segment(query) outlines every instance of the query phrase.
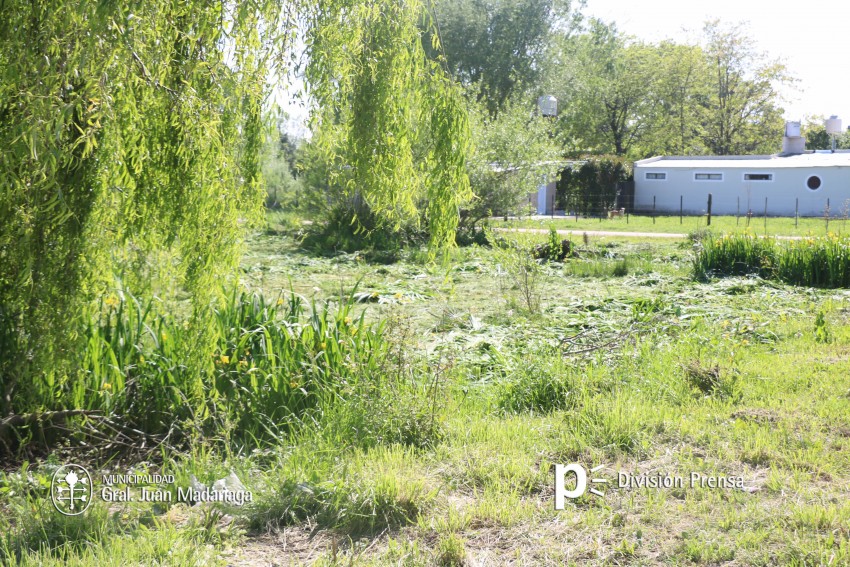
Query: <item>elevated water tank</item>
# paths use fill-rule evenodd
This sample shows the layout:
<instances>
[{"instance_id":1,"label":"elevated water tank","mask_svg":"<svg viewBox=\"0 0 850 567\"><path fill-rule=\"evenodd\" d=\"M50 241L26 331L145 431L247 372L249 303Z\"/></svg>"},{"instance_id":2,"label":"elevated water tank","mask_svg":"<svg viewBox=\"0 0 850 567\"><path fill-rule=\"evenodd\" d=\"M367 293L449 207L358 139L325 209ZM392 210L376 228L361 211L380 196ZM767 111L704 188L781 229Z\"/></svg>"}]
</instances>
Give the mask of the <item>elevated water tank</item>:
<instances>
[{"instance_id":1,"label":"elevated water tank","mask_svg":"<svg viewBox=\"0 0 850 567\"><path fill-rule=\"evenodd\" d=\"M801 123L798 121L787 121L785 125L785 137L799 137L801 134Z\"/></svg>"},{"instance_id":2,"label":"elevated water tank","mask_svg":"<svg viewBox=\"0 0 850 567\"><path fill-rule=\"evenodd\" d=\"M785 125L785 134L782 143L782 154L789 155L805 153L805 138L801 136L801 123L798 121L787 121Z\"/></svg>"},{"instance_id":3,"label":"elevated water tank","mask_svg":"<svg viewBox=\"0 0 850 567\"><path fill-rule=\"evenodd\" d=\"M840 135L843 133L842 124L842 120L834 115L825 121L825 127L827 134L832 135Z\"/></svg>"},{"instance_id":4,"label":"elevated water tank","mask_svg":"<svg viewBox=\"0 0 850 567\"><path fill-rule=\"evenodd\" d=\"M542 115L548 117L553 117L557 115L557 100L554 96L550 95L543 95L538 98L538 106Z\"/></svg>"}]
</instances>

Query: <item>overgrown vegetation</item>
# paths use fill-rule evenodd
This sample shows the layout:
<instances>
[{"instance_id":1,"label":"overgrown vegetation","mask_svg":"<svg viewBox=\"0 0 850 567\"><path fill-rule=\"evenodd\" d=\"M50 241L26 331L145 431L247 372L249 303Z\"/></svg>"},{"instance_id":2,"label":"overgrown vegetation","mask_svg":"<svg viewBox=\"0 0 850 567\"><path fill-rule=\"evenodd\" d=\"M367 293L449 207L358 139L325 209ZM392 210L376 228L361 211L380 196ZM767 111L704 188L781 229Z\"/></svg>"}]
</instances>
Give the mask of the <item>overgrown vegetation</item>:
<instances>
[{"instance_id":1,"label":"overgrown vegetation","mask_svg":"<svg viewBox=\"0 0 850 567\"><path fill-rule=\"evenodd\" d=\"M825 237L809 237L781 242L771 238L761 238L750 234L710 235L701 239L694 261L694 272L696 277L702 279L713 276L742 275L757 275L764 278L773 279L796 285L832 288L850 288L850 238L831 234Z\"/></svg>"},{"instance_id":2,"label":"overgrown vegetation","mask_svg":"<svg viewBox=\"0 0 850 567\"><path fill-rule=\"evenodd\" d=\"M275 439L313 410L327 410L343 392L359 392L369 382L382 380L386 348L380 325L372 326L350 312L355 302L354 296L342 297L336 306L326 304L305 306L304 299L292 293L269 302L260 295L239 294L211 316L211 343L198 346L184 319L163 311L153 300L143 301L123 292L106 297L97 311L88 314L83 327L78 330L85 348L79 363L68 380L32 383L16 392L15 406L21 417L0 423L0 440L7 456L32 445L49 446L61 437L84 443L96 442L117 450L134 447L149 438L179 446L192 436L219 437L236 445ZM75 411L85 418L72 419ZM72 412L68 418L57 412ZM56 408L44 414L42 408Z\"/></svg>"}]
</instances>

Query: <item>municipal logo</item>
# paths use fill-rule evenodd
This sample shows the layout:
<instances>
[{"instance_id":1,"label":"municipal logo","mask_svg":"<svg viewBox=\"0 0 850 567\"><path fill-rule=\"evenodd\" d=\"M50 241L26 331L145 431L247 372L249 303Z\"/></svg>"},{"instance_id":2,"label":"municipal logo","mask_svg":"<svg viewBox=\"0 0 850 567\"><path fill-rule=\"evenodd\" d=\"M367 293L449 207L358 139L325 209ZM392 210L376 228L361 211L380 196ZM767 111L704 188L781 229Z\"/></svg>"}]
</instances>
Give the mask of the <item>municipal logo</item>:
<instances>
[{"instance_id":1,"label":"municipal logo","mask_svg":"<svg viewBox=\"0 0 850 567\"><path fill-rule=\"evenodd\" d=\"M73 516L83 514L91 503L92 491L92 482L91 477L87 470L79 465L69 464L61 467L54 473L51 483L51 499L55 508L64 515Z\"/></svg>"}]
</instances>

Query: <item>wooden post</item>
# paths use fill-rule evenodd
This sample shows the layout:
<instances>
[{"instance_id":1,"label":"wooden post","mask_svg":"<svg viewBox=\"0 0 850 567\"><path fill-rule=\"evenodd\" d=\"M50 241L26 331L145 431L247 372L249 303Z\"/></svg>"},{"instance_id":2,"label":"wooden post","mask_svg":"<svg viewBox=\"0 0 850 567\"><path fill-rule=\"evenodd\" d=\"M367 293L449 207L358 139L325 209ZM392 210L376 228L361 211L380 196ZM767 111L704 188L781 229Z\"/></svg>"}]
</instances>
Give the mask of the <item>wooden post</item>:
<instances>
[{"instance_id":1,"label":"wooden post","mask_svg":"<svg viewBox=\"0 0 850 567\"><path fill-rule=\"evenodd\" d=\"M795 228L799 227L798 226L798 222L799 202L799 198L795 198Z\"/></svg>"},{"instance_id":2,"label":"wooden post","mask_svg":"<svg viewBox=\"0 0 850 567\"><path fill-rule=\"evenodd\" d=\"M680 225L683 224L683 197L684 196L680 195Z\"/></svg>"},{"instance_id":3,"label":"wooden post","mask_svg":"<svg viewBox=\"0 0 850 567\"><path fill-rule=\"evenodd\" d=\"M655 214L656 210L656 197L654 194L653 199L653 211L652 216L653 220L653 224L657 223L656 222Z\"/></svg>"},{"instance_id":4,"label":"wooden post","mask_svg":"<svg viewBox=\"0 0 850 567\"><path fill-rule=\"evenodd\" d=\"M712 194L710 193L708 194L707 205L707 226L711 226L711 221L712 199Z\"/></svg>"}]
</instances>

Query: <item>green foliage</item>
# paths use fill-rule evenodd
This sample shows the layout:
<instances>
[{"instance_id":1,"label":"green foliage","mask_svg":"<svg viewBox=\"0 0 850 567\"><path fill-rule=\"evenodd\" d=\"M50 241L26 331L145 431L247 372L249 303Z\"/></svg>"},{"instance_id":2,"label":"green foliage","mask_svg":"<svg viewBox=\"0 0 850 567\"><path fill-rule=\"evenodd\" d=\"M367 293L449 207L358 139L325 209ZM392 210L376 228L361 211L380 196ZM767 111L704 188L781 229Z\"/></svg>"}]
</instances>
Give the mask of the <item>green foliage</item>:
<instances>
[{"instance_id":1,"label":"green foliage","mask_svg":"<svg viewBox=\"0 0 850 567\"><path fill-rule=\"evenodd\" d=\"M782 110L778 105L778 85L792 82L784 65L778 61L768 60L766 55L756 51L755 42L742 26L724 27L718 20L706 22L703 32L706 43L705 49L709 81L706 100L701 106L703 141L713 155L772 153L776 151L783 127Z\"/></svg>"},{"instance_id":2,"label":"green foliage","mask_svg":"<svg viewBox=\"0 0 850 567\"><path fill-rule=\"evenodd\" d=\"M265 204L267 208L282 208L288 210L296 210L300 208L299 198L302 193L301 183L294 176L293 164L294 156L288 154L288 149L282 146L280 142L273 139L267 140L263 149L261 167L266 189L266 195Z\"/></svg>"},{"instance_id":3,"label":"green foliage","mask_svg":"<svg viewBox=\"0 0 850 567\"><path fill-rule=\"evenodd\" d=\"M154 272L191 292L197 312L204 311L221 287L217 284L236 270L243 223L258 220L262 200L259 149L261 141L261 111L267 66L264 45L278 36L277 2L263 1L225 13L224 5L147 0L133 4L79 1L56 4L49 2L5 2L0 27L0 141L5 149L0 156L0 313L13 350L3 352L0 404L2 416L22 410L21 390L35 386L26 381L51 385L68 380L77 345L75 324L80 309L103 292L124 265L131 286L141 290ZM162 251L167 251L170 273L157 265Z\"/></svg>"},{"instance_id":4,"label":"green foliage","mask_svg":"<svg viewBox=\"0 0 850 567\"><path fill-rule=\"evenodd\" d=\"M497 402L500 409L513 412L523 412L528 411L540 413L548 413L553 411L574 408L579 403L580 395L578 383L579 379L573 372L562 363L556 359L550 367L542 366L537 364L524 368L519 364L516 370L516 376L510 381L500 386ZM557 353L550 356L561 356Z\"/></svg>"},{"instance_id":5,"label":"green foliage","mask_svg":"<svg viewBox=\"0 0 850 567\"><path fill-rule=\"evenodd\" d=\"M821 343L829 343L831 339L824 312L821 309L816 316L814 333L816 342Z\"/></svg>"},{"instance_id":6,"label":"green foliage","mask_svg":"<svg viewBox=\"0 0 850 567\"><path fill-rule=\"evenodd\" d=\"M499 0L484 2L477 0L440 0L434 3L442 52L454 77L466 86L471 87L474 98L485 105L491 116L500 113L511 98L526 88L537 84L540 79L542 63L553 33L563 32L571 28L575 14L571 14L569 0Z\"/></svg>"},{"instance_id":7,"label":"green foliage","mask_svg":"<svg viewBox=\"0 0 850 567\"><path fill-rule=\"evenodd\" d=\"M636 159L662 154L690 154L775 153L783 129L778 86L792 82L784 65L757 52L744 27L728 27L715 21L705 24L701 45L679 44L667 41L656 44L645 43L623 34L613 25L591 17L580 32L559 37L547 54L545 89L559 98L562 110L558 123L562 143L569 155L611 153Z\"/></svg>"},{"instance_id":8,"label":"green foliage","mask_svg":"<svg viewBox=\"0 0 850 567\"><path fill-rule=\"evenodd\" d=\"M468 107L474 150L468 162L469 179L475 196L469 207L461 210L463 228L473 229L479 221L489 216L521 213L529 194L535 193L542 179L554 172L556 166L550 163L558 158L558 149L551 136L551 124L547 119L536 114L530 102L521 102L518 97L506 101L502 110L494 119L483 104L474 102L470 97Z\"/></svg>"},{"instance_id":9,"label":"green foliage","mask_svg":"<svg viewBox=\"0 0 850 567\"><path fill-rule=\"evenodd\" d=\"M471 197L465 165L469 141L468 125L462 97L437 62L428 58L423 50L420 23L428 20L428 13L421 1L384 0L380 2L349 5L336 2L318 2L307 11L311 32L308 38L309 61L306 72L311 94L317 103L312 116L316 147L328 165L329 184L351 201L361 200L379 222L397 228L406 223L418 223L420 210L424 213L433 250L453 244L459 207Z\"/></svg>"},{"instance_id":10,"label":"green foliage","mask_svg":"<svg viewBox=\"0 0 850 567\"><path fill-rule=\"evenodd\" d=\"M58 406L98 411L127 428L153 435L170 434L172 440L196 431L227 436L232 429L234 442L253 442L284 431L308 412L333 403L338 390L371 378L386 354L380 326L368 326L362 316L354 320L349 312L355 300L351 295L335 309L313 305L308 313L299 295L268 303L262 296L241 294L213 313L211 324L211 342L199 348L189 326L171 313L158 312L154 302L111 296L98 311L89 313L80 334L85 349L73 379L50 384L33 381L21 394L20 411L35 411L41 407ZM15 434L14 442L25 446L39 431L26 426L3 432L5 438ZM48 443L53 432L46 433Z\"/></svg>"},{"instance_id":11,"label":"green foliage","mask_svg":"<svg viewBox=\"0 0 850 567\"><path fill-rule=\"evenodd\" d=\"M529 250L515 242L502 240L498 245L493 247L493 254L500 287L503 296L511 307L516 307L530 314L538 313L540 306L540 265ZM487 239L492 242L498 242L490 235Z\"/></svg>"},{"instance_id":12,"label":"green foliage","mask_svg":"<svg viewBox=\"0 0 850 567\"><path fill-rule=\"evenodd\" d=\"M619 183L629 180L632 174L630 165L621 158L614 156L603 156L589 159L579 165L575 164L569 166L570 173L562 172L558 184L558 192L567 209L580 212L586 215L594 214L600 215L615 205Z\"/></svg>"},{"instance_id":13,"label":"green foliage","mask_svg":"<svg viewBox=\"0 0 850 567\"><path fill-rule=\"evenodd\" d=\"M712 276L757 275L761 277L769 277L776 262L775 254L776 250L775 242L771 239L758 237L748 234L742 235L734 235L726 234L719 237L709 233L702 237L694 261L694 268L695 276L699 279L705 279Z\"/></svg>"},{"instance_id":14,"label":"green foliage","mask_svg":"<svg viewBox=\"0 0 850 567\"><path fill-rule=\"evenodd\" d=\"M779 243L770 238L760 238L750 234L736 235L727 234L720 236L709 235L702 240L694 259L694 274L699 280L714 276L743 275L754 274L764 278L776 279L790 284L830 288L845 288L850 286L850 238L831 235L820 238L811 237Z\"/></svg>"}]
</instances>

